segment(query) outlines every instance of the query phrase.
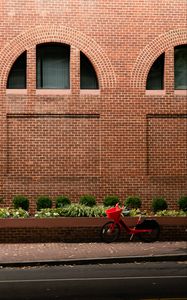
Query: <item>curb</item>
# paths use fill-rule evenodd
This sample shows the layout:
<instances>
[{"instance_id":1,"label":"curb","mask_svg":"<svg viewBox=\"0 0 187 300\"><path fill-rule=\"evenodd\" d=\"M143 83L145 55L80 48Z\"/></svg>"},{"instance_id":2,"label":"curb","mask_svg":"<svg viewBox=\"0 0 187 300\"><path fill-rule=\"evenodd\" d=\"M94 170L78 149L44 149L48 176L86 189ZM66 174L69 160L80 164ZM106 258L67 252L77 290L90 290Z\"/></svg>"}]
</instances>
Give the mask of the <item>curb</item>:
<instances>
[{"instance_id":1,"label":"curb","mask_svg":"<svg viewBox=\"0 0 187 300\"><path fill-rule=\"evenodd\" d=\"M125 263L146 262L153 262L174 261L187 261L187 254L178 254L172 255L174 254L170 255L165 255L143 256L136 256L114 257L92 258L71 259L55 260L51 260L29 261L7 262L0 262L0 268L11 267L26 267L43 266L48 265L46 266L65 265L77 265L102 264Z\"/></svg>"}]
</instances>

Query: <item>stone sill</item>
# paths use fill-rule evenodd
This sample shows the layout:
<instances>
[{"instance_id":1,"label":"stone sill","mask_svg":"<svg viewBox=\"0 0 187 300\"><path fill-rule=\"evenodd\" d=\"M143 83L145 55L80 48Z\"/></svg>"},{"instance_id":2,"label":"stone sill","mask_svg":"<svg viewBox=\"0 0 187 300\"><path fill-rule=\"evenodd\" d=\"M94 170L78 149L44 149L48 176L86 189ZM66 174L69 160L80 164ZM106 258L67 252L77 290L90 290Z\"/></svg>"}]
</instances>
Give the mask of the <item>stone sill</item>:
<instances>
[{"instance_id":1,"label":"stone sill","mask_svg":"<svg viewBox=\"0 0 187 300\"><path fill-rule=\"evenodd\" d=\"M146 90L146 94L145 92L146 96L165 96L166 95L166 91L164 90Z\"/></svg>"},{"instance_id":2,"label":"stone sill","mask_svg":"<svg viewBox=\"0 0 187 300\"><path fill-rule=\"evenodd\" d=\"M95 96L93 95L97 96L100 95L100 90L98 89L92 89L94 90L90 89L86 90L88 89L83 89L81 90L80 91L80 95L88 95Z\"/></svg>"},{"instance_id":3,"label":"stone sill","mask_svg":"<svg viewBox=\"0 0 187 300\"><path fill-rule=\"evenodd\" d=\"M70 95L72 94L72 90L70 89L36 89L35 94L38 96L57 96L66 95ZM27 95L27 89L6 89L6 95ZM100 90L88 89L84 89L80 90L80 95L82 96L86 95L95 96L99 96L100 94Z\"/></svg>"},{"instance_id":4,"label":"stone sill","mask_svg":"<svg viewBox=\"0 0 187 300\"><path fill-rule=\"evenodd\" d=\"M37 95L42 96L56 96L67 95L71 95L71 89L36 89L36 95L39 96Z\"/></svg>"},{"instance_id":5,"label":"stone sill","mask_svg":"<svg viewBox=\"0 0 187 300\"><path fill-rule=\"evenodd\" d=\"M93 217L67 217L45 218L34 218L0 218L0 228L45 228L72 227L70 228L77 227L100 227L108 221L109 219L105 217L99 217L101 218ZM166 216L158 217L152 216L154 217L147 217L145 218L153 219L157 220L161 227L166 225L173 226L187 226L187 218L183 217L174 217ZM125 221L129 226L133 226L137 221L138 217L125 217ZM141 218L144 219L144 217Z\"/></svg>"},{"instance_id":6,"label":"stone sill","mask_svg":"<svg viewBox=\"0 0 187 300\"><path fill-rule=\"evenodd\" d=\"M27 95L27 89L6 89L6 95Z\"/></svg>"},{"instance_id":7,"label":"stone sill","mask_svg":"<svg viewBox=\"0 0 187 300\"><path fill-rule=\"evenodd\" d=\"M187 98L187 90L175 90L174 93L175 96L186 96Z\"/></svg>"}]
</instances>

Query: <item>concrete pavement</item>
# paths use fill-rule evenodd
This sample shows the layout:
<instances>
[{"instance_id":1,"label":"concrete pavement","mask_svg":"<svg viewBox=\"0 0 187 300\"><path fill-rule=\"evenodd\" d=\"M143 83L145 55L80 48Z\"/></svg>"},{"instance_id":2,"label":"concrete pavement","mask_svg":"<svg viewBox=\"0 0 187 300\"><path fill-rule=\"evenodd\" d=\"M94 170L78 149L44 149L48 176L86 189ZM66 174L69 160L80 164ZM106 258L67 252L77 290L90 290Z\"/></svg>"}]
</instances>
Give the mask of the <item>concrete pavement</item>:
<instances>
[{"instance_id":1,"label":"concrete pavement","mask_svg":"<svg viewBox=\"0 0 187 300\"><path fill-rule=\"evenodd\" d=\"M34 243L0 244L0 267L6 267L34 265L42 265L46 264L50 265L63 264L83 264L106 263L113 263L149 261L159 261L178 260L187 261L187 242L158 242L152 243L130 242L124 242L107 244L103 243Z\"/></svg>"}]
</instances>

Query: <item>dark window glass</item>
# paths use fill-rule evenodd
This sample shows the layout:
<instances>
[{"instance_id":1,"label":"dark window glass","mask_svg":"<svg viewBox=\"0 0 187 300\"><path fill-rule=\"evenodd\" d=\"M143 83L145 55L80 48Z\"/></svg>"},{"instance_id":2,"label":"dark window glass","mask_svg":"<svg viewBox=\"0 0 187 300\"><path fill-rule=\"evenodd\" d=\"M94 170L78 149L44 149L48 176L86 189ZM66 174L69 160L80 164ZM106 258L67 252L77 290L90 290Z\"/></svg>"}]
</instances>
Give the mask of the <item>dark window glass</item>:
<instances>
[{"instance_id":1,"label":"dark window glass","mask_svg":"<svg viewBox=\"0 0 187 300\"><path fill-rule=\"evenodd\" d=\"M87 57L81 52L80 57L80 85L81 89L98 89L98 83L97 76L92 64L91 63Z\"/></svg>"},{"instance_id":2,"label":"dark window glass","mask_svg":"<svg viewBox=\"0 0 187 300\"><path fill-rule=\"evenodd\" d=\"M10 89L25 89L26 87L26 51L20 55L14 63L11 69L8 77L7 88Z\"/></svg>"},{"instance_id":3,"label":"dark window glass","mask_svg":"<svg viewBox=\"0 0 187 300\"><path fill-rule=\"evenodd\" d=\"M184 90L182 89L187 89L187 45L183 45L175 47L174 52L174 69L175 87L176 91L178 89Z\"/></svg>"},{"instance_id":4,"label":"dark window glass","mask_svg":"<svg viewBox=\"0 0 187 300\"><path fill-rule=\"evenodd\" d=\"M43 44L37 46L37 88L52 89L70 89L70 72L69 68L70 62L70 47L67 45L51 43L49 44Z\"/></svg>"},{"instance_id":5,"label":"dark window glass","mask_svg":"<svg viewBox=\"0 0 187 300\"><path fill-rule=\"evenodd\" d=\"M165 53L164 53L160 55L153 64L150 70L147 78L146 89L149 90L160 90L164 89L164 69Z\"/></svg>"}]
</instances>

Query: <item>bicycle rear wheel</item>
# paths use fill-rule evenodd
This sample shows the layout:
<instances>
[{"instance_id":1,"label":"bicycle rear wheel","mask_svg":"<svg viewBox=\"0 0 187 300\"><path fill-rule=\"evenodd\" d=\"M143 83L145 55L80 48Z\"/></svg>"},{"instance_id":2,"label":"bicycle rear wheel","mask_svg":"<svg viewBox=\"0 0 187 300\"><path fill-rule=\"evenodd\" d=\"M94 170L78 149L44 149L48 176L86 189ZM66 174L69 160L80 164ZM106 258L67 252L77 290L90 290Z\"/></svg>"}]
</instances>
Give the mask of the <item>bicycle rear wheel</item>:
<instances>
[{"instance_id":1,"label":"bicycle rear wheel","mask_svg":"<svg viewBox=\"0 0 187 300\"><path fill-rule=\"evenodd\" d=\"M100 233L102 241L106 243L110 243L113 242L118 239L118 238L120 234L120 228L119 224L118 224L113 221L110 221L108 222L104 225L103 226L101 230L101 233Z\"/></svg>"},{"instance_id":2,"label":"bicycle rear wheel","mask_svg":"<svg viewBox=\"0 0 187 300\"><path fill-rule=\"evenodd\" d=\"M154 226L151 228L143 228L146 229L151 229L151 231L149 232L140 232L138 235L141 241L142 240L144 242L150 243L148 242L154 242L158 240L160 232L160 228L159 224L155 221Z\"/></svg>"}]
</instances>

